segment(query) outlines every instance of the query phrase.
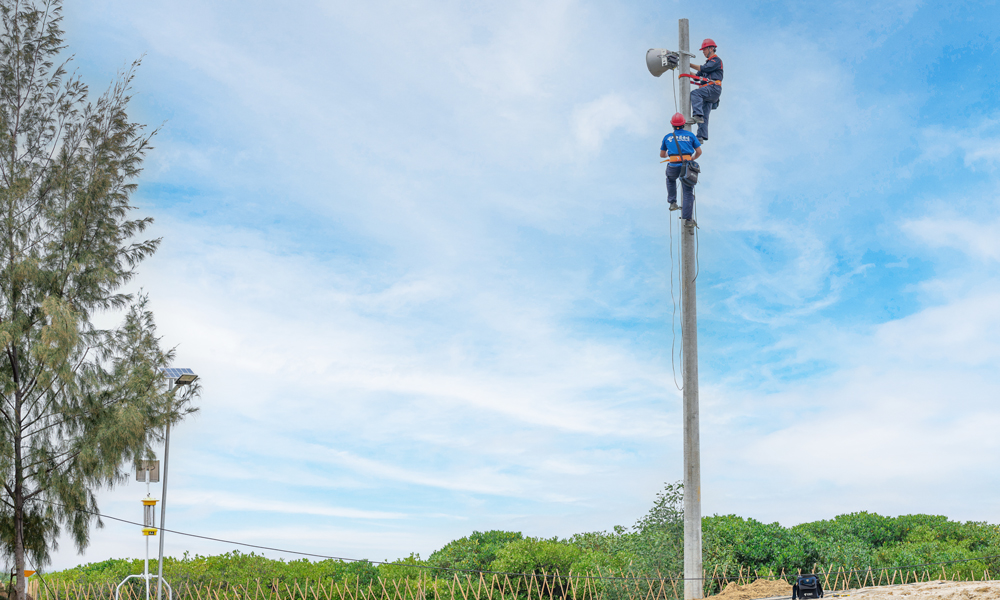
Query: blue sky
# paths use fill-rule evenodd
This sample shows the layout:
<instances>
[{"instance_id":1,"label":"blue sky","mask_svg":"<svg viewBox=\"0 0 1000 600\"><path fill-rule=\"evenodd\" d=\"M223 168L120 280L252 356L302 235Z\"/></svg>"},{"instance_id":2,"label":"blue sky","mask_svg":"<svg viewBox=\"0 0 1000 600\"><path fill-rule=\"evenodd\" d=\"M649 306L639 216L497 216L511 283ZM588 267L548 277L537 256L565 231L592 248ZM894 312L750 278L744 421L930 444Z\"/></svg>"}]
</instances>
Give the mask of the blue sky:
<instances>
[{"instance_id":1,"label":"blue sky","mask_svg":"<svg viewBox=\"0 0 1000 600\"><path fill-rule=\"evenodd\" d=\"M892 514L920 512L996 523L1000 366L1000 93L996 2L679 3L578 1L294 3L96 0L66 5L67 42L80 74L96 90L141 54L132 115L160 129L134 199L141 213L154 216L163 249L144 265L137 285L149 292L165 343L203 377L202 411L173 432L168 527L200 534L338 556L384 559L429 552L474 530L511 529L540 537L630 525L647 510L664 482L681 479L680 397L672 375L671 229L657 147L675 107L669 77L651 78L642 60L647 48L676 46L677 18L690 18L692 40L714 37L727 69L724 90L703 160L698 194L703 511L793 524L860 510ZM144 552L137 528L108 522L82 558L65 542L53 567ZM138 520L142 486L134 483L101 494L104 513ZM220 553L234 546L168 535L167 552Z\"/></svg>"}]
</instances>

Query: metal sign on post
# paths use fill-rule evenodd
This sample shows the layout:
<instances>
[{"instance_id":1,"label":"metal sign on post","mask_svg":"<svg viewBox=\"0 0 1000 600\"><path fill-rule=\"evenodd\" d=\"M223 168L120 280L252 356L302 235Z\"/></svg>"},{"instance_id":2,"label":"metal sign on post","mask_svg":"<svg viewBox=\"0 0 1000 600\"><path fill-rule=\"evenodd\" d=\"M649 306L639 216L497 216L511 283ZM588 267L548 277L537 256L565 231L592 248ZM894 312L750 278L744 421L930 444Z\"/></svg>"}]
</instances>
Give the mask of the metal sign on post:
<instances>
[{"instance_id":1,"label":"metal sign on post","mask_svg":"<svg viewBox=\"0 0 1000 600\"><path fill-rule=\"evenodd\" d=\"M136 465L136 481L143 482L156 483L160 481L160 460L141 460Z\"/></svg>"}]
</instances>

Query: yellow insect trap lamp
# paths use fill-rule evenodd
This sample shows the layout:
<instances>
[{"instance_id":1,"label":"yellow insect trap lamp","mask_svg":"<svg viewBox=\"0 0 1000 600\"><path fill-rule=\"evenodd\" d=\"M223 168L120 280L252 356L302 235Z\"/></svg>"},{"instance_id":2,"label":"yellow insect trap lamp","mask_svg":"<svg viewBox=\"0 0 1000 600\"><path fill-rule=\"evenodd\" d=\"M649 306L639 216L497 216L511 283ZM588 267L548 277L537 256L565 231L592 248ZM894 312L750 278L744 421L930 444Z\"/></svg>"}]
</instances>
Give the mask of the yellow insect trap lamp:
<instances>
[{"instance_id":1,"label":"yellow insect trap lamp","mask_svg":"<svg viewBox=\"0 0 1000 600\"><path fill-rule=\"evenodd\" d=\"M155 526L155 507L158 501L158 499L148 496L142 500L143 506L143 525L142 534L145 536L154 536L157 534L157 530Z\"/></svg>"},{"instance_id":2,"label":"yellow insect trap lamp","mask_svg":"<svg viewBox=\"0 0 1000 600\"><path fill-rule=\"evenodd\" d=\"M151 496L149 483L159 481L159 461L144 461L137 462L136 469L136 480L146 484L147 496L141 500L143 507L143 523L142 534L145 539L145 558L142 574L129 574L115 587L114 600L121 600L121 588L130 579L136 578L144 580L145 594L145 600L151 600L150 587L150 580L154 577L167 586L168 600L173 600L171 587L159 574L154 575L149 572L149 542L150 536L156 536L158 531L156 525L155 512L158 499Z\"/></svg>"}]
</instances>

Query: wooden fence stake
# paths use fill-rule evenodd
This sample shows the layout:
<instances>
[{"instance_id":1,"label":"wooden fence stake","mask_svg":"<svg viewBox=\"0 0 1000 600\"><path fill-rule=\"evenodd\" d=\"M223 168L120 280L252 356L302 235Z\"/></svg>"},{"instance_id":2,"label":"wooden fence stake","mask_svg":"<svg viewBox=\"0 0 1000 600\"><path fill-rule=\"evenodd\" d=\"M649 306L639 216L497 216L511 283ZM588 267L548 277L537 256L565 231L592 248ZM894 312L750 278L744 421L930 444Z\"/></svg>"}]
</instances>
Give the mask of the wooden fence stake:
<instances>
[{"instance_id":1,"label":"wooden fence stake","mask_svg":"<svg viewBox=\"0 0 1000 600\"><path fill-rule=\"evenodd\" d=\"M570 600L577 600L576 593L576 579L573 575L573 569L569 569L569 576L566 581L569 586L569 596Z\"/></svg>"}]
</instances>

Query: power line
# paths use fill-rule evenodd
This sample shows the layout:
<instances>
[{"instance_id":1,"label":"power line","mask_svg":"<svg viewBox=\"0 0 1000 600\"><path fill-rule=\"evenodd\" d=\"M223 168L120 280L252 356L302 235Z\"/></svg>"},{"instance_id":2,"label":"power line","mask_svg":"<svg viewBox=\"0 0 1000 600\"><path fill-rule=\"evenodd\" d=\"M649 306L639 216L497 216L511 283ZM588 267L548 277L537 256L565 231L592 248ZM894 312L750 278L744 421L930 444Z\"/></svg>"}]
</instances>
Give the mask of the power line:
<instances>
[{"instance_id":1,"label":"power line","mask_svg":"<svg viewBox=\"0 0 1000 600\"><path fill-rule=\"evenodd\" d=\"M673 217L668 214L668 228L670 240L669 246L670 252L670 291L672 303L672 309L671 330L672 334L671 353L671 362L673 379L675 386L679 391L683 391L682 385L677 383L677 377L675 359L675 350L677 335L676 327L677 307L678 302L674 294L674 260ZM680 268L678 268L678 275L680 272ZM680 243L680 239L678 239L678 244Z\"/></svg>"}]
</instances>

